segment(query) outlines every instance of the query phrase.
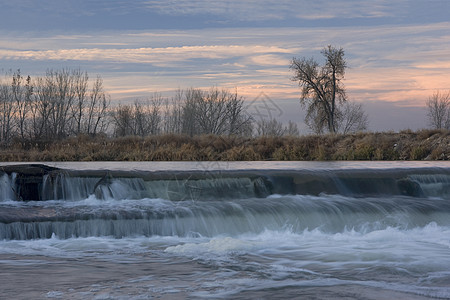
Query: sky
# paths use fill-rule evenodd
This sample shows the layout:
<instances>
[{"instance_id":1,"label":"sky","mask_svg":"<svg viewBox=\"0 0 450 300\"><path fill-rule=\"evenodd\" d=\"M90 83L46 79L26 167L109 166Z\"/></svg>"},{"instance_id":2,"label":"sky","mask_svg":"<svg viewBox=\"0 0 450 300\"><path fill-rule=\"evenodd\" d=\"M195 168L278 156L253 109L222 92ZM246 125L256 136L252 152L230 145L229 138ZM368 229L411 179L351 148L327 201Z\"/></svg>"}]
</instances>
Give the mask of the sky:
<instances>
[{"instance_id":1,"label":"sky","mask_svg":"<svg viewBox=\"0 0 450 300\"><path fill-rule=\"evenodd\" d=\"M369 129L373 131L397 131L407 129L415 130L427 127L425 101L437 90L450 90L450 0L444 0L249 0L168 0L164 1L146 0L16 0L12 1L0 0L0 70L19 69L23 75L43 76L47 69L79 68L88 72L92 79L98 74L103 78L105 88L114 103L148 98L157 93L170 98L177 89L218 87L236 91L245 98L250 110L261 101L273 108L268 114L284 122L291 120L299 124L301 131L306 131L303 122L304 112L299 102L300 90L289 67L292 58L312 57L322 64L321 49L328 45L343 47L348 66L344 83L350 101L361 102L369 117Z\"/></svg>"}]
</instances>

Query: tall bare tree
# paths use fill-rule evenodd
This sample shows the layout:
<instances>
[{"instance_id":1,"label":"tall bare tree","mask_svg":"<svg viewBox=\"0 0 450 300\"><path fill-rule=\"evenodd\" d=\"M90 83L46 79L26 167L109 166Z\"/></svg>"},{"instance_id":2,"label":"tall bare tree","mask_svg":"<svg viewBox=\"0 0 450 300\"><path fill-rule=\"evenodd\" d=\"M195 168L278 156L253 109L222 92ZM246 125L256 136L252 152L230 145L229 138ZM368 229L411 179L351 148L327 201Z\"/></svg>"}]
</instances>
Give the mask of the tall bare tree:
<instances>
[{"instance_id":1,"label":"tall bare tree","mask_svg":"<svg viewBox=\"0 0 450 300\"><path fill-rule=\"evenodd\" d=\"M114 136L122 136L135 135L135 124L134 119L133 106L129 105L122 105L118 104L120 105L112 112L112 116L114 125Z\"/></svg>"},{"instance_id":2,"label":"tall bare tree","mask_svg":"<svg viewBox=\"0 0 450 300\"><path fill-rule=\"evenodd\" d=\"M48 80L52 81L56 88L55 93L52 98L52 103L51 118L52 134L54 137L63 138L68 135L68 126L71 116L69 113L72 108L75 96L74 81L74 77L68 69L64 69L60 70L51 70L47 72Z\"/></svg>"},{"instance_id":3,"label":"tall bare tree","mask_svg":"<svg viewBox=\"0 0 450 300\"><path fill-rule=\"evenodd\" d=\"M450 129L450 91L443 93L436 91L433 95L429 97L426 103L428 111L427 114L429 123L432 128L437 129Z\"/></svg>"},{"instance_id":4,"label":"tall bare tree","mask_svg":"<svg viewBox=\"0 0 450 300\"><path fill-rule=\"evenodd\" d=\"M33 87L31 81L31 77L29 76L25 79L21 74L19 69L12 76L11 94L15 107L15 116L17 129L16 130L20 138L25 139L26 134L30 108L31 104L31 99L33 92Z\"/></svg>"},{"instance_id":5,"label":"tall bare tree","mask_svg":"<svg viewBox=\"0 0 450 300\"><path fill-rule=\"evenodd\" d=\"M182 93L180 89L175 96L169 102L169 99L165 99L164 102L163 126L163 133L173 133L178 134L182 133L183 116L183 112Z\"/></svg>"},{"instance_id":6,"label":"tall bare tree","mask_svg":"<svg viewBox=\"0 0 450 300\"><path fill-rule=\"evenodd\" d=\"M0 142L4 145L8 145L12 137L14 128L14 117L16 113L16 109L13 96L13 91L11 83L5 75L5 79L0 81Z\"/></svg>"},{"instance_id":7,"label":"tall bare tree","mask_svg":"<svg viewBox=\"0 0 450 300\"><path fill-rule=\"evenodd\" d=\"M86 107L88 95L88 82L89 78L87 72L83 72L79 69L73 71L72 76L73 74L73 84L75 100L72 106L72 110L74 127L72 130L75 134L79 134L83 132L83 118L85 114Z\"/></svg>"},{"instance_id":8,"label":"tall bare tree","mask_svg":"<svg viewBox=\"0 0 450 300\"><path fill-rule=\"evenodd\" d=\"M184 100L182 108L182 120L181 118L182 126L182 133L191 136L199 134L200 131L196 115L199 110L199 105L203 100L203 91L199 89L192 89L192 88L178 94L183 97Z\"/></svg>"},{"instance_id":9,"label":"tall bare tree","mask_svg":"<svg viewBox=\"0 0 450 300\"><path fill-rule=\"evenodd\" d=\"M161 107L163 99L160 95L155 95L150 99L148 99L144 102L136 100L133 108L135 135L144 136L152 135L156 135L160 133L162 125Z\"/></svg>"},{"instance_id":10,"label":"tall bare tree","mask_svg":"<svg viewBox=\"0 0 450 300\"><path fill-rule=\"evenodd\" d=\"M252 124L254 120L252 116L245 111L244 105L244 101L243 97L239 97L236 90L235 93L228 93L227 109L228 119L228 134L231 135L250 136L252 129Z\"/></svg>"},{"instance_id":11,"label":"tall bare tree","mask_svg":"<svg viewBox=\"0 0 450 300\"><path fill-rule=\"evenodd\" d=\"M89 94L87 103L86 108L86 116L84 122L85 133L91 135L95 135L99 132L103 132L107 130L108 124L107 118L108 110L110 103L110 99L104 90L103 85L103 79L98 75L95 81Z\"/></svg>"},{"instance_id":12,"label":"tall bare tree","mask_svg":"<svg viewBox=\"0 0 450 300\"><path fill-rule=\"evenodd\" d=\"M307 114L306 118L309 123L313 123L320 127L326 126L329 132L336 133L336 118L338 110L338 105L346 101L346 93L342 81L344 77L347 65L344 56L344 50L341 48L338 49L329 45L320 52L325 58L325 62L322 67L312 58L308 59L304 58L299 59L295 58L292 59L290 67L294 74L292 80L297 82L302 89L301 98L301 103L307 110Z\"/></svg>"},{"instance_id":13,"label":"tall bare tree","mask_svg":"<svg viewBox=\"0 0 450 300\"><path fill-rule=\"evenodd\" d=\"M50 129L50 116L52 108L52 99L54 92L54 87L51 81L50 81L45 77L39 77L34 80L34 92L30 109L31 111L32 124L30 128L30 137L36 139L47 138L51 136Z\"/></svg>"}]
</instances>

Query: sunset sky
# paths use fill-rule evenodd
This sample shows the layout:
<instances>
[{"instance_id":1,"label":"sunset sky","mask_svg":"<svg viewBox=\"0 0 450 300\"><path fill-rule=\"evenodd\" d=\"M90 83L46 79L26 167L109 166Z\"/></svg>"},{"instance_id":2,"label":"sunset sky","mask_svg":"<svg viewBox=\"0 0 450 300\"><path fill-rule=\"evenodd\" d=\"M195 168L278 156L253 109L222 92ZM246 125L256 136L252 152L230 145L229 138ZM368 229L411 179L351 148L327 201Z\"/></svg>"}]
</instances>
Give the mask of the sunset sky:
<instances>
[{"instance_id":1,"label":"sunset sky","mask_svg":"<svg viewBox=\"0 0 450 300\"><path fill-rule=\"evenodd\" d=\"M320 50L329 44L344 48L349 67L344 82L350 100L363 103L370 120L369 129L375 131L423 128L427 126L425 100L436 90L450 90L450 1L446 0L317 0L313 1L299 0L200 0L196 1L178 0L155 1L73 0L0 0L0 69L20 69L23 75L40 76L48 69L81 68L94 77L98 74L103 77L105 86L113 101L129 101L150 96L156 92L171 98L175 90L192 87L205 88L216 86L238 91L249 103L262 94L275 103L280 112L277 116L283 121L294 120L302 127L304 114L298 100L300 91L297 84L290 80L289 62L294 57L314 57L322 64Z\"/></svg>"}]
</instances>

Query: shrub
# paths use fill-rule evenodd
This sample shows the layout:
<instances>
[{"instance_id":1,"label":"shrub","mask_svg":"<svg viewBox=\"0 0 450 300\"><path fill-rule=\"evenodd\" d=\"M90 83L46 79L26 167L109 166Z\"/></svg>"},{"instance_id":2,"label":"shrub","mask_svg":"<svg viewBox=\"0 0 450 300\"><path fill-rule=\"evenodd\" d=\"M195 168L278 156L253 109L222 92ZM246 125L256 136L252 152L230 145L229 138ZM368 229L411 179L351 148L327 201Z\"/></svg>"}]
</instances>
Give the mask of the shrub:
<instances>
[{"instance_id":1,"label":"shrub","mask_svg":"<svg viewBox=\"0 0 450 300\"><path fill-rule=\"evenodd\" d=\"M429 150L421 146L417 146L419 147L416 147L411 150L410 157L413 160L422 160L428 156L430 152Z\"/></svg>"}]
</instances>

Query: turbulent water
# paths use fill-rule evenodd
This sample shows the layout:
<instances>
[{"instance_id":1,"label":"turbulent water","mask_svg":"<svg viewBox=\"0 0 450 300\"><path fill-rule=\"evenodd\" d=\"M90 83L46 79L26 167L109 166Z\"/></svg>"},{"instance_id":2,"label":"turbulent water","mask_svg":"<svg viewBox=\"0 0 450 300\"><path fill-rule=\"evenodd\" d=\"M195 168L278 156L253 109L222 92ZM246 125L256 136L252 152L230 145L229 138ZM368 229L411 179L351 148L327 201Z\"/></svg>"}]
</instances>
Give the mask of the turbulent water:
<instances>
[{"instance_id":1,"label":"turbulent water","mask_svg":"<svg viewBox=\"0 0 450 300\"><path fill-rule=\"evenodd\" d=\"M242 163L75 163L50 165L61 169L44 174L37 185L39 196L31 201L22 201L26 182L20 172L0 172L0 299L187 299L210 298L255 299L430 299L450 299L450 164L441 162L415 163L292 163L270 162Z\"/></svg>"}]
</instances>

